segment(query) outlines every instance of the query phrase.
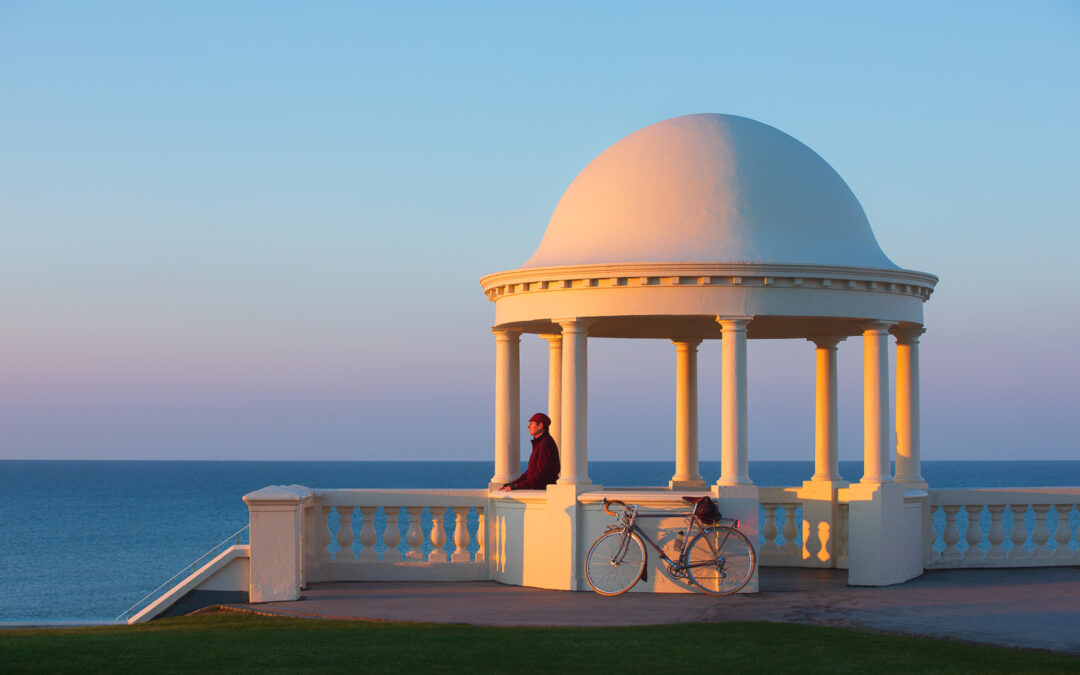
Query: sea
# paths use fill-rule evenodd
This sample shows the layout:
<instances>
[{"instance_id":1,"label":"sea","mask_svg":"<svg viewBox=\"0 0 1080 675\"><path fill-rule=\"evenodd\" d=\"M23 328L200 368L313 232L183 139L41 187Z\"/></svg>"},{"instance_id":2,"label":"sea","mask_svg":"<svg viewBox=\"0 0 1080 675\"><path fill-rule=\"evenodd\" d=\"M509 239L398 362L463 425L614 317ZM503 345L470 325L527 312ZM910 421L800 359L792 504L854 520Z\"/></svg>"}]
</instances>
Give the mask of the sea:
<instances>
[{"instance_id":1,"label":"sea","mask_svg":"<svg viewBox=\"0 0 1080 675\"><path fill-rule=\"evenodd\" d=\"M247 511L241 496L264 486L298 484L316 488L483 488L493 473L493 462L405 462L401 461L341 462L223 461L60 461L0 460L0 621L111 621L142 597L247 524ZM922 474L933 488L975 488L1045 486L1080 486L1080 461L923 461ZM590 479L607 487L665 485L675 470L672 462L596 462L589 462ZM750 477L758 486L798 486L813 473L812 462L750 462ZM841 476L854 483L861 476L862 462L840 462ZM711 481L720 474L720 462L701 462L701 474Z\"/></svg>"}]
</instances>

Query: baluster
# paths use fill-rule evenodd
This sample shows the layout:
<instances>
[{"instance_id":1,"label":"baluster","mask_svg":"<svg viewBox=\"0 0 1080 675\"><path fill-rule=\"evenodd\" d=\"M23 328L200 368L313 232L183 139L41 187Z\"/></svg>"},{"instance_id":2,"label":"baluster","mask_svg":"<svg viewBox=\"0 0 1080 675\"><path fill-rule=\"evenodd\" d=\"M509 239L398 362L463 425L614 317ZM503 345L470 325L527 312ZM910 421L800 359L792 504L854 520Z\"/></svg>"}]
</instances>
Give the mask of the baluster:
<instances>
[{"instance_id":1,"label":"baluster","mask_svg":"<svg viewBox=\"0 0 1080 675\"><path fill-rule=\"evenodd\" d=\"M354 507L337 506L339 517L339 526L337 534L337 541L340 547L336 559L337 561L350 562L354 561L355 557L351 549L354 537L351 525L351 517Z\"/></svg>"},{"instance_id":2,"label":"baluster","mask_svg":"<svg viewBox=\"0 0 1080 675\"><path fill-rule=\"evenodd\" d=\"M802 560L818 561L821 560L830 560L828 553L828 536L823 542L822 535L827 531L825 523L820 523L815 533L812 522L804 516L802 519L802 533L803 549L800 556Z\"/></svg>"},{"instance_id":3,"label":"baluster","mask_svg":"<svg viewBox=\"0 0 1080 675\"><path fill-rule=\"evenodd\" d=\"M776 515L777 503L762 503L761 505L765 513L765 522L762 528L762 534L766 540L761 548L761 554L774 554L779 552L779 548L776 543L776 539L778 532L776 524Z\"/></svg>"},{"instance_id":4,"label":"baluster","mask_svg":"<svg viewBox=\"0 0 1080 675\"><path fill-rule=\"evenodd\" d=\"M957 545L960 539L960 534L957 525L957 514L960 508L960 505L943 505L942 508L946 515L946 524L943 534L943 538L945 545L945 549L942 555L942 560L958 560L962 558L962 553L957 549Z\"/></svg>"},{"instance_id":5,"label":"baluster","mask_svg":"<svg viewBox=\"0 0 1080 675\"><path fill-rule=\"evenodd\" d=\"M1055 527L1054 536L1057 546L1053 554L1054 558L1072 557L1073 553L1069 548L1069 544L1071 540L1071 531L1069 525L1069 518L1072 508L1072 504L1066 505L1060 504L1055 506L1055 511L1057 515L1057 522Z\"/></svg>"},{"instance_id":6,"label":"baluster","mask_svg":"<svg viewBox=\"0 0 1080 675\"><path fill-rule=\"evenodd\" d=\"M430 540L433 548L427 559L432 562L445 562L449 560L447 553L443 548L447 540L445 529L445 515L447 511L447 507L430 507L432 515L432 528L430 536Z\"/></svg>"},{"instance_id":7,"label":"baluster","mask_svg":"<svg viewBox=\"0 0 1080 675\"><path fill-rule=\"evenodd\" d=\"M1047 525L1047 515L1050 508L1050 504L1035 504L1031 506L1035 513L1035 525L1032 533L1032 537L1035 547L1031 553L1031 557L1036 558L1045 558L1049 557L1051 553L1046 544L1049 538L1049 531Z\"/></svg>"},{"instance_id":8,"label":"baluster","mask_svg":"<svg viewBox=\"0 0 1080 675\"><path fill-rule=\"evenodd\" d=\"M798 529L795 522L795 514L798 504L784 504L785 521L783 526L782 533L785 539L783 546L784 553L786 557L793 557L797 559L801 559L801 551L796 544L796 537L798 533Z\"/></svg>"},{"instance_id":9,"label":"baluster","mask_svg":"<svg viewBox=\"0 0 1080 675\"><path fill-rule=\"evenodd\" d=\"M383 542L387 549L383 554L382 561L395 563L401 561L401 555L397 548L400 542L400 533L398 527L398 521L401 511L400 507L383 508L386 515L386 525L383 534Z\"/></svg>"},{"instance_id":10,"label":"baluster","mask_svg":"<svg viewBox=\"0 0 1080 675\"><path fill-rule=\"evenodd\" d=\"M469 541L469 537L467 526L468 507L454 507L455 521L454 541L455 549L450 559L455 562L466 562L470 561L470 556L467 548Z\"/></svg>"},{"instance_id":11,"label":"baluster","mask_svg":"<svg viewBox=\"0 0 1080 675\"><path fill-rule=\"evenodd\" d=\"M1020 558L1026 558L1028 554L1024 547L1027 535L1025 520L1025 516L1027 509L1027 505L1010 505L1010 510L1012 514L1012 525L1010 535L1010 540L1014 544L1009 554L1009 559Z\"/></svg>"},{"instance_id":12,"label":"baluster","mask_svg":"<svg viewBox=\"0 0 1080 675\"><path fill-rule=\"evenodd\" d=\"M474 558L475 562L482 562L485 558L486 540L485 517L485 511L483 506L476 507L478 519L478 526L476 535L478 548Z\"/></svg>"},{"instance_id":13,"label":"baluster","mask_svg":"<svg viewBox=\"0 0 1080 675\"><path fill-rule=\"evenodd\" d=\"M988 505L991 516L991 526L988 535L988 540L990 544L990 548L986 555L987 559L1002 560L1006 558L1006 553L1002 545L1004 540L1004 531L1002 525L1002 517L1005 507L1004 505Z\"/></svg>"},{"instance_id":14,"label":"baluster","mask_svg":"<svg viewBox=\"0 0 1080 675\"><path fill-rule=\"evenodd\" d=\"M941 554L936 548L937 540L939 536L936 529L936 520L940 507L935 504L930 507L930 514L931 526L928 532L924 532L924 536L928 535L929 542L926 543L932 559L929 563L932 565L940 560Z\"/></svg>"},{"instance_id":15,"label":"baluster","mask_svg":"<svg viewBox=\"0 0 1080 675\"><path fill-rule=\"evenodd\" d=\"M970 506L964 507L968 517L968 523L965 535L965 540L968 546L963 555L963 560L977 560L984 558L984 553L979 547L982 537L982 530L979 522L982 509L981 505L977 508Z\"/></svg>"},{"instance_id":16,"label":"baluster","mask_svg":"<svg viewBox=\"0 0 1080 675\"><path fill-rule=\"evenodd\" d=\"M408 529L406 533L406 542L409 547L405 557L407 561L423 561L424 559L421 547L423 540L421 525L421 518L424 507L406 507L406 512L409 519Z\"/></svg>"},{"instance_id":17,"label":"baluster","mask_svg":"<svg viewBox=\"0 0 1080 675\"><path fill-rule=\"evenodd\" d=\"M321 527L320 558L327 562L332 561L333 557L330 548L330 543L332 539L332 535L329 524L330 514L333 507L327 506L323 506L321 512Z\"/></svg>"},{"instance_id":18,"label":"baluster","mask_svg":"<svg viewBox=\"0 0 1080 675\"><path fill-rule=\"evenodd\" d=\"M360 507L363 520L359 540L363 548L358 553L357 560L364 562L374 562L378 560L378 555L375 549L375 545L377 540L377 535L374 528L374 516L378 507Z\"/></svg>"}]
</instances>

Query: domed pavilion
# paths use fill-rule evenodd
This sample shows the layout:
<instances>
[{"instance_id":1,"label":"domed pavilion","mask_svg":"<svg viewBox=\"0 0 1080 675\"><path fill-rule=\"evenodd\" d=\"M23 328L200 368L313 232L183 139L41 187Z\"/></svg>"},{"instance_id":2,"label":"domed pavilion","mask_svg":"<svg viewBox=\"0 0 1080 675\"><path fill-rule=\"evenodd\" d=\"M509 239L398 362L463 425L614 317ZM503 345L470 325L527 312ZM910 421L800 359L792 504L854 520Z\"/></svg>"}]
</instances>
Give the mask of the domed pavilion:
<instances>
[{"instance_id":1,"label":"domed pavilion","mask_svg":"<svg viewBox=\"0 0 1080 675\"><path fill-rule=\"evenodd\" d=\"M743 522L757 529L757 495L749 474L746 339L796 339L812 341L816 349L815 472L804 487L808 501L817 495L831 512L822 522L835 521L838 490L849 489L848 499L875 499L879 486L926 488L920 472L918 341L923 329L923 307L938 281L934 275L898 267L881 250L859 201L836 171L809 147L775 128L744 117L719 114L695 114L664 120L629 135L605 150L576 177L556 207L538 249L522 267L485 276L480 283L495 307L496 372L494 488L516 476L520 465L520 402L519 347L521 334L537 334L549 342L549 410L561 455L562 474L546 495L573 511L586 493L599 491L588 476L588 342L590 338L638 338L671 340L676 353L675 473L668 484L672 491L705 490L709 485L699 471L697 349L703 340L721 340L721 473L711 489L726 512L743 513ZM850 336L862 336L864 345L864 472L859 484L850 488L838 474L836 345ZM891 469L889 335L896 340L896 474ZM563 588L580 586L573 569ZM569 550L582 545L571 531Z\"/></svg>"},{"instance_id":2,"label":"domed pavilion","mask_svg":"<svg viewBox=\"0 0 1080 675\"><path fill-rule=\"evenodd\" d=\"M668 119L632 133L603 152L578 175L557 205L538 249L521 268L485 276L480 282L494 306L497 349L495 484L514 477L520 460L518 344L521 333L539 334L550 343L549 408L562 455L561 484L589 484L587 457L587 344L590 337L671 339L677 354L675 473L672 488L705 487L698 468L696 348L705 339L722 340L721 486L748 485L746 339L806 339L816 344L817 384L814 480L838 481L836 344L848 337L862 335L865 343L864 482L890 482L889 380L887 342L890 333L897 339L896 481L920 485L918 410L918 337L923 331L923 307L938 279L933 275L900 268L884 254L856 197L835 170L809 147L771 126L733 115L699 114Z\"/></svg>"}]
</instances>

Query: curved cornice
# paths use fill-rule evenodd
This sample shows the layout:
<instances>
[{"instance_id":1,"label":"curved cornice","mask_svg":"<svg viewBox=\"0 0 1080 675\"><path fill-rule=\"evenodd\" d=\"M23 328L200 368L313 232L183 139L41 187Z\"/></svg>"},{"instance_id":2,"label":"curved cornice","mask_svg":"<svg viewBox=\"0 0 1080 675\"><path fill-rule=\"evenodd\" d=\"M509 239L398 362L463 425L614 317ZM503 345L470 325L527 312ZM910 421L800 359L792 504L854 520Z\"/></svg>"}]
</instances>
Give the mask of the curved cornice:
<instances>
[{"instance_id":1,"label":"curved cornice","mask_svg":"<svg viewBox=\"0 0 1080 675\"><path fill-rule=\"evenodd\" d=\"M740 263L627 263L562 266L538 268L523 268L495 273L481 278L480 283L489 299L493 302L506 295L539 291L556 291L583 288L661 286L695 287L708 286L755 286L800 287L808 289L873 291L918 296L924 301L930 297L938 281L935 275L912 270L818 265Z\"/></svg>"}]
</instances>

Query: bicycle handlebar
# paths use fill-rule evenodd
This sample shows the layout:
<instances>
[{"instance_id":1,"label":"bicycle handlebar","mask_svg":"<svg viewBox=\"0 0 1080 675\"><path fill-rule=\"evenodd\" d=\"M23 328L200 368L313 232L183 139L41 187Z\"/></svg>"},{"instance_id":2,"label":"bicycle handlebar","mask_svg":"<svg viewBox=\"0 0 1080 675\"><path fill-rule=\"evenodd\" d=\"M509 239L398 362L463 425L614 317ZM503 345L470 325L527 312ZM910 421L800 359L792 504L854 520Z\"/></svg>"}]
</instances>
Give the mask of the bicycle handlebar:
<instances>
[{"instance_id":1,"label":"bicycle handlebar","mask_svg":"<svg viewBox=\"0 0 1080 675\"><path fill-rule=\"evenodd\" d=\"M609 500L605 497L602 501L602 507L605 513L610 516L614 517L618 515L610 509L610 506L617 505L621 507L625 510L625 503L619 500Z\"/></svg>"}]
</instances>

